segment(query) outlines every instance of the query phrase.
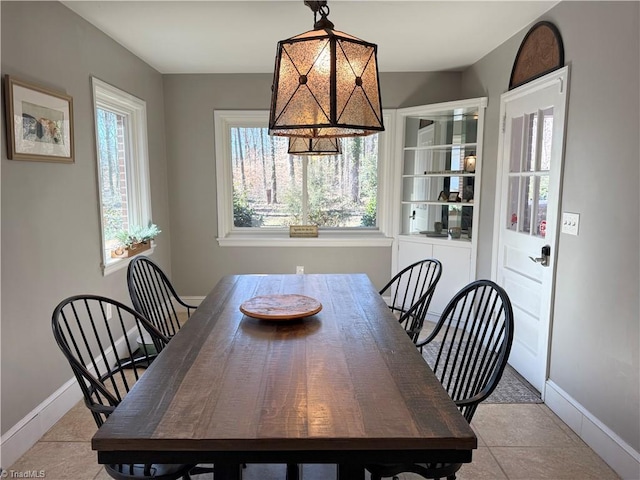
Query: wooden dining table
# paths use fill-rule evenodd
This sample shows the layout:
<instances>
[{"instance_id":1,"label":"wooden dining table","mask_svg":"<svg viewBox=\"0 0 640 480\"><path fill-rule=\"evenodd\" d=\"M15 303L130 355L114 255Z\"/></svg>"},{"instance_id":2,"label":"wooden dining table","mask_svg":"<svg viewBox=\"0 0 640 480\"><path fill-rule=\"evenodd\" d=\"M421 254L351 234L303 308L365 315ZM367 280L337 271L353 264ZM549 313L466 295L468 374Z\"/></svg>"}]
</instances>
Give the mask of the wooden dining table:
<instances>
[{"instance_id":1,"label":"wooden dining table","mask_svg":"<svg viewBox=\"0 0 640 480\"><path fill-rule=\"evenodd\" d=\"M233 275L222 278L91 440L100 463L214 463L216 480L241 478L242 464L253 463L311 464L316 463L336 464L338 480L364 480L365 464L417 462L470 462L477 437L365 274L324 274L284 275ZM317 300L323 308L315 315L294 319L264 320L242 314L239 306L257 295L298 294ZM297 475L289 468L290 478Z\"/></svg>"}]
</instances>

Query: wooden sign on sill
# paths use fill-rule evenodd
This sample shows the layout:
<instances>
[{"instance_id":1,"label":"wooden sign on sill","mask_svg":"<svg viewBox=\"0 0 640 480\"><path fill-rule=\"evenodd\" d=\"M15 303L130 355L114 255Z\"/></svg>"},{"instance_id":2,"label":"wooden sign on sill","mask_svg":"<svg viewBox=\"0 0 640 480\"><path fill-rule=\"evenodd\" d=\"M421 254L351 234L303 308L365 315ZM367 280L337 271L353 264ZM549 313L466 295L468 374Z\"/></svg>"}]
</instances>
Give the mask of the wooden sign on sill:
<instances>
[{"instance_id":1,"label":"wooden sign on sill","mask_svg":"<svg viewBox=\"0 0 640 480\"><path fill-rule=\"evenodd\" d=\"M313 238L318 237L318 227L315 225L291 225L290 228L290 238Z\"/></svg>"}]
</instances>

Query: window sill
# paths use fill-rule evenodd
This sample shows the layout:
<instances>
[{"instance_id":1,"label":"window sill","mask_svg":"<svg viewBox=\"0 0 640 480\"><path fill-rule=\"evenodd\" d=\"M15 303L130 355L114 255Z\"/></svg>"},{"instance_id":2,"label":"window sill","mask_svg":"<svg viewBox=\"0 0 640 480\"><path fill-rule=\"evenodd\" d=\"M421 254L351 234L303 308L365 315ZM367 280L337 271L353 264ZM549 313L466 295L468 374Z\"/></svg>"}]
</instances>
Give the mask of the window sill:
<instances>
[{"instance_id":1,"label":"window sill","mask_svg":"<svg viewBox=\"0 0 640 480\"><path fill-rule=\"evenodd\" d=\"M392 245L394 239L386 236L380 232L326 232L320 231L319 236L312 238L290 238L286 232L261 232L231 233L224 237L217 238L219 246L228 247L388 247Z\"/></svg>"},{"instance_id":2,"label":"window sill","mask_svg":"<svg viewBox=\"0 0 640 480\"><path fill-rule=\"evenodd\" d=\"M155 247L155 242L153 242L150 248L139 254L132 257L125 258L111 259L107 264L103 264L102 268L103 270L103 276L109 275L117 271L127 268L129 264L132 259L138 256L143 255L149 256L154 253Z\"/></svg>"}]
</instances>

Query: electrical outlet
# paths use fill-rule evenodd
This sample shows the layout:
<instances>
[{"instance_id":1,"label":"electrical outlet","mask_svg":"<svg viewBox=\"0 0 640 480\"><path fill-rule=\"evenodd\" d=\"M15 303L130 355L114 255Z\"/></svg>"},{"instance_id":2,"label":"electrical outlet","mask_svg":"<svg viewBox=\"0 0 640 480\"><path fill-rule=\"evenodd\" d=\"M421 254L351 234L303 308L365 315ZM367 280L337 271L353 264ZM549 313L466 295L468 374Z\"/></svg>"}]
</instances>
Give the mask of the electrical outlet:
<instances>
[{"instance_id":1,"label":"electrical outlet","mask_svg":"<svg viewBox=\"0 0 640 480\"><path fill-rule=\"evenodd\" d=\"M304 266L296 266L296 274L304 274Z\"/></svg>"},{"instance_id":2,"label":"electrical outlet","mask_svg":"<svg viewBox=\"0 0 640 480\"><path fill-rule=\"evenodd\" d=\"M579 223L579 214L577 213L563 212L562 217L562 227L561 232L572 235L578 235Z\"/></svg>"}]
</instances>

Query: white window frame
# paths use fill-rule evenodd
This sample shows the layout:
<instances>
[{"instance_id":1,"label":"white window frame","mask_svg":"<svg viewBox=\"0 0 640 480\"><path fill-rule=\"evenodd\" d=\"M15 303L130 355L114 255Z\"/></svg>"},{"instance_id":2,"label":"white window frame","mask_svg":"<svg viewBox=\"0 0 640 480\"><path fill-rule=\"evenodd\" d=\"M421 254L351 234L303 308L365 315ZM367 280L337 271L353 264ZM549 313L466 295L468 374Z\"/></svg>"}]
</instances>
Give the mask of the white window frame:
<instances>
[{"instance_id":1,"label":"white window frame","mask_svg":"<svg viewBox=\"0 0 640 480\"><path fill-rule=\"evenodd\" d=\"M219 246L276 247L290 246L295 247L305 246L320 247L360 247L389 246L393 243L392 230L392 211L391 207L393 182L392 177L392 135L380 132L378 142L378 173L377 228L360 230L356 228L335 229L321 229L318 238L290 238L288 229L280 228L236 228L233 224L233 184L231 164L231 129L236 127L255 128L267 128L269 112L261 110L242 111L238 110L215 110L214 116L215 151L217 194L218 234L217 239ZM394 132L394 112L384 111L383 116L386 132Z\"/></svg>"},{"instance_id":2,"label":"white window frame","mask_svg":"<svg viewBox=\"0 0 640 480\"><path fill-rule=\"evenodd\" d=\"M106 109L127 117L126 147L127 155L126 169L128 190L129 216L131 222L140 225L147 225L152 219L151 206L147 127L146 102L95 77L91 77L93 95L94 117L94 126L96 138L96 154L101 234L102 269L105 276L116 271L127 267L131 258L112 258L106 250L104 233L102 191L100 172L99 143L97 125L97 108ZM151 249L144 254L152 254L156 244L152 242Z\"/></svg>"}]
</instances>

